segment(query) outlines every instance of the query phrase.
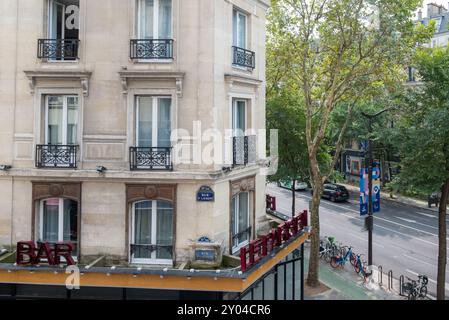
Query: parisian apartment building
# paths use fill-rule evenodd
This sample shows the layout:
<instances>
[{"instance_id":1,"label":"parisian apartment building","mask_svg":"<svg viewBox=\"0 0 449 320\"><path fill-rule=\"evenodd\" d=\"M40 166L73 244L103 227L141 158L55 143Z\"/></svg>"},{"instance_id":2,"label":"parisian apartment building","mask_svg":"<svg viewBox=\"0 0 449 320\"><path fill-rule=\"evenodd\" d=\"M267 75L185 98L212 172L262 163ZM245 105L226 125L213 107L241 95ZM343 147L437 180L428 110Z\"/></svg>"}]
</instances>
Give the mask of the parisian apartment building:
<instances>
[{"instance_id":1,"label":"parisian apartment building","mask_svg":"<svg viewBox=\"0 0 449 320\"><path fill-rule=\"evenodd\" d=\"M0 261L0 282L11 286L0 290L31 296L65 297L71 294L56 285L64 283L65 274L44 263L40 268L40 273L18 263L18 243L41 244L70 243L71 255L81 270L81 286L117 288L152 289L153 295L171 297L172 292L214 292L242 294L265 273L245 275L238 260L242 249L271 227L266 215L265 176L263 169L267 164L265 122L265 24L270 0L1 0L0 14L0 249L6 253ZM292 242L290 251L279 258L286 273L299 272L298 248L305 239L303 235ZM288 289L292 298L299 289L294 278ZM262 261L266 276L277 266ZM216 266L212 271L195 272L204 266ZM216 268L227 264L229 268L221 272ZM287 253L293 262L287 267Z\"/></svg>"}]
</instances>

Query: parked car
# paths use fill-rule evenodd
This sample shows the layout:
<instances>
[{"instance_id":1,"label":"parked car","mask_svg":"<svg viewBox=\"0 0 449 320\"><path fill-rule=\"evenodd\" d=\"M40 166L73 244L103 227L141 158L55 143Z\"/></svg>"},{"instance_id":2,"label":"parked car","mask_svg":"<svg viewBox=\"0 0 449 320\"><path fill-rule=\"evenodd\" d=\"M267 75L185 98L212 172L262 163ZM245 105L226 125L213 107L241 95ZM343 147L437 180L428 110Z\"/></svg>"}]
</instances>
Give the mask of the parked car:
<instances>
[{"instance_id":1,"label":"parked car","mask_svg":"<svg viewBox=\"0 0 449 320\"><path fill-rule=\"evenodd\" d=\"M291 190L292 188L292 180L281 180L276 184L280 187L285 188ZM299 181L296 181L295 184L295 190L298 191L302 191L307 189L308 187L307 183Z\"/></svg>"},{"instance_id":2,"label":"parked car","mask_svg":"<svg viewBox=\"0 0 449 320\"><path fill-rule=\"evenodd\" d=\"M325 183L324 186L322 197L323 198L327 199L333 202L342 201L347 201L349 198L349 193L347 189L344 186L333 183ZM313 195L313 190L311 192Z\"/></svg>"},{"instance_id":3,"label":"parked car","mask_svg":"<svg viewBox=\"0 0 449 320\"><path fill-rule=\"evenodd\" d=\"M433 204L435 204L437 208L439 206L440 198L440 193L435 192L428 196L428 205L429 209L432 205Z\"/></svg>"}]
</instances>

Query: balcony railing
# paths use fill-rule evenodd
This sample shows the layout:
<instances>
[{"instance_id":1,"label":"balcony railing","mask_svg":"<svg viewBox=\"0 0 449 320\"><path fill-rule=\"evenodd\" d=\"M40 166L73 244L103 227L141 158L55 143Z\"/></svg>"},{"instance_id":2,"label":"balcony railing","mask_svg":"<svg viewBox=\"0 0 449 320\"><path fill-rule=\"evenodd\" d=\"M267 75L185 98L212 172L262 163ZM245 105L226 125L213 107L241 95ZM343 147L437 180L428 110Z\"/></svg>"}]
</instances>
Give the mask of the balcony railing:
<instances>
[{"instance_id":1,"label":"balcony railing","mask_svg":"<svg viewBox=\"0 0 449 320\"><path fill-rule=\"evenodd\" d=\"M241 48L234 46L233 47L233 64L237 66L253 69L255 68L255 52Z\"/></svg>"},{"instance_id":2,"label":"balcony railing","mask_svg":"<svg viewBox=\"0 0 449 320\"><path fill-rule=\"evenodd\" d=\"M42 59L57 60L74 60L78 59L78 50L80 41L77 39L38 39L38 58Z\"/></svg>"},{"instance_id":3,"label":"balcony railing","mask_svg":"<svg viewBox=\"0 0 449 320\"><path fill-rule=\"evenodd\" d=\"M36 168L68 168L73 169L77 167L77 153L78 145L36 145Z\"/></svg>"},{"instance_id":4,"label":"balcony railing","mask_svg":"<svg viewBox=\"0 0 449 320\"><path fill-rule=\"evenodd\" d=\"M130 42L130 59L173 59L173 39L131 39Z\"/></svg>"},{"instance_id":5,"label":"balcony railing","mask_svg":"<svg viewBox=\"0 0 449 320\"><path fill-rule=\"evenodd\" d=\"M130 147L130 170L173 170L173 166L172 162L171 155L172 148L162 147Z\"/></svg>"},{"instance_id":6,"label":"balcony railing","mask_svg":"<svg viewBox=\"0 0 449 320\"><path fill-rule=\"evenodd\" d=\"M256 164L256 136L237 136L233 138L233 166L238 166L252 164Z\"/></svg>"}]
</instances>

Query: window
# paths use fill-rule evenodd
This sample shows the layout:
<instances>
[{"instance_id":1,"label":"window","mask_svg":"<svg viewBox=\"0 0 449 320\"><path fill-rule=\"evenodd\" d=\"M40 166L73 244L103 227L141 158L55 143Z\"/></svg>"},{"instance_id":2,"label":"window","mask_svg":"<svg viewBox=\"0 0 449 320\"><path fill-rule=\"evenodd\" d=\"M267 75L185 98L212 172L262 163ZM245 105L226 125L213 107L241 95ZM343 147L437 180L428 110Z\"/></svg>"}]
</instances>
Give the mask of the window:
<instances>
[{"instance_id":1,"label":"window","mask_svg":"<svg viewBox=\"0 0 449 320\"><path fill-rule=\"evenodd\" d=\"M38 233L38 241L47 241L51 243L58 242L71 242L76 247L72 255L77 256L78 248L78 206L77 202L69 199L59 198L51 198L40 201L39 206L39 216L37 229Z\"/></svg>"},{"instance_id":2,"label":"window","mask_svg":"<svg viewBox=\"0 0 449 320\"><path fill-rule=\"evenodd\" d=\"M48 22L47 39L39 39L38 57L53 60L76 60L78 57L79 35L79 0L49 0L48 5Z\"/></svg>"},{"instance_id":3,"label":"window","mask_svg":"<svg viewBox=\"0 0 449 320\"><path fill-rule=\"evenodd\" d=\"M170 202L162 201L143 201L132 204L132 220L131 259L131 263L143 263L166 264L171 264L173 257L173 207Z\"/></svg>"},{"instance_id":4,"label":"window","mask_svg":"<svg viewBox=\"0 0 449 320\"><path fill-rule=\"evenodd\" d=\"M137 138L136 136L137 147L170 148L171 144L170 138L171 134L171 98L167 97L138 96L137 99Z\"/></svg>"},{"instance_id":5,"label":"window","mask_svg":"<svg viewBox=\"0 0 449 320\"><path fill-rule=\"evenodd\" d=\"M138 34L140 39L172 39L172 0L138 0Z\"/></svg>"},{"instance_id":6,"label":"window","mask_svg":"<svg viewBox=\"0 0 449 320\"><path fill-rule=\"evenodd\" d=\"M248 244L251 236L250 217L250 192L241 192L232 198L231 209L231 218L232 240L232 251L233 253L237 252L240 248Z\"/></svg>"},{"instance_id":7,"label":"window","mask_svg":"<svg viewBox=\"0 0 449 320\"><path fill-rule=\"evenodd\" d=\"M247 109L246 111L247 101L245 100L239 99L235 99L233 102L232 119L232 124L233 132L234 136L243 136L245 135L247 119Z\"/></svg>"},{"instance_id":8,"label":"window","mask_svg":"<svg viewBox=\"0 0 449 320\"><path fill-rule=\"evenodd\" d=\"M72 96L50 95L45 97L46 102L45 131L45 145L77 145L78 115L78 96Z\"/></svg>"},{"instance_id":9,"label":"window","mask_svg":"<svg viewBox=\"0 0 449 320\"><path fill-rule=\"evenodd\" d=\"M240 11L234 8L233 13L233 45L236 47L243 48L241 49L246 49L247 41L247 15Z\"/></svg>"}]
</instances>

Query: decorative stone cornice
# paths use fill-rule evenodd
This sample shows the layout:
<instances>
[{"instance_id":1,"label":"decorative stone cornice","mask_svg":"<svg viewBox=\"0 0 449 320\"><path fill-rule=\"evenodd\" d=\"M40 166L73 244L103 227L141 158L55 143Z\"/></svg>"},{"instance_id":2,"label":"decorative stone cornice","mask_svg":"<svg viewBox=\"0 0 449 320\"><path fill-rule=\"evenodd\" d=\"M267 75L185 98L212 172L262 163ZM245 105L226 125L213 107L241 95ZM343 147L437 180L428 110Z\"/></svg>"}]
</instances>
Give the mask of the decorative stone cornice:
<instances>
[{"instance_id":1,"label":"decorative stone cornice","mask_svg":"<svg viewBox=\"0 0 449 320\"><path fill-rule=\"evenodd\" d=\"M182 97L183 91L183 80L186 73L180 72L174 72L152 71L130 70L120 71L119 74L121 79L122 89L124 94L128 93L129 81L131 80L135 81L156 80L171 80L175 81L176 89L178 97Z\"/></svg>"},{"instance_id":2,"label":"decorative stone cornice","mask_svg":"<svg viewBox=\"0 0 449 320\"><path fill-rule=\"evenodd\" d=\"M24 72L28 79L30 88L31 94L34 94L35 88L38 81L47 80L74 80L80 82L80 87L82 88L84 96L88 96L89 90L89 80L91 76L92 72L88 71L70 70L28 70Z\"/></svg>"},{"instance_id":3,"label":"decorative stone cornice","mask_svg":"<svg viewBox=\"0 0 449 320\"><path fill-rule=\"evenodd\" d=\"M226 81L229 85L231 89L235 83L243 84L246 85L250 85L258 88L262 83L262 81L256 78L234 74L225 74L224 76Z\"/></svg>"}]
</instances>

